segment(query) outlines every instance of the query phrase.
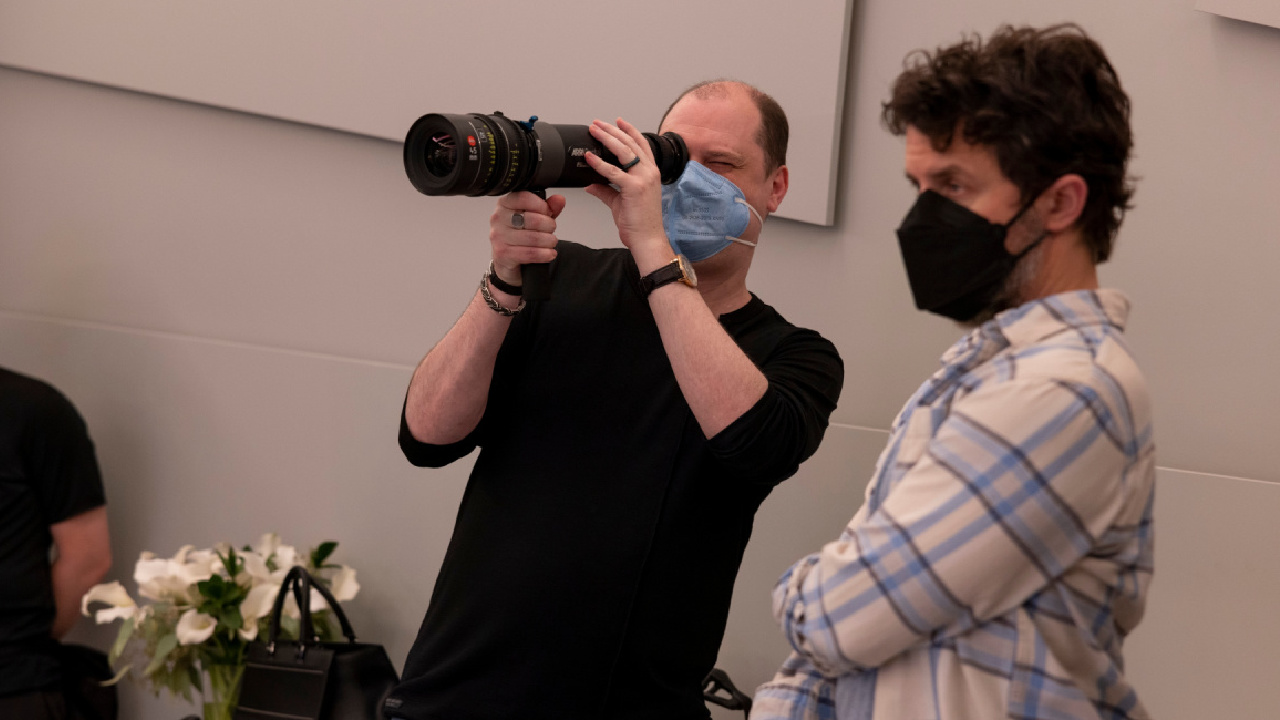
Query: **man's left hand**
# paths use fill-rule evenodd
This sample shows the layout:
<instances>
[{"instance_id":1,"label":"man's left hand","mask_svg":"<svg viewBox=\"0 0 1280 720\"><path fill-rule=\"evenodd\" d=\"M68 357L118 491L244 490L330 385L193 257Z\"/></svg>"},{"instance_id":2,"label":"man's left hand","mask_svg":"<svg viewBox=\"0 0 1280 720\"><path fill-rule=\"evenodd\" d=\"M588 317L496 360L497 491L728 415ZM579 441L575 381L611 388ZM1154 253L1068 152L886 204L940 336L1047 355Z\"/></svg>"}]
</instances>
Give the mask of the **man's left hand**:
<instances>
[{"instance_id":1,"label":"man's left hand","mask_svg":"<svg viewBox=\"0 0 1280 720\"><path fill-rule=\"evenodd\" d=\"M670 261L674 256L663 229L661 203L661 178L648 141L636 127L619 117L616 125L597 120L589 127L592 135L624 165L640 159L626 170L606 162L594 153L588 152L585 157L589 165L612 185L596 184L587 187L586 191L609 206L622 243L631 250L642 275Z\"/></svg>"}]
</instances>

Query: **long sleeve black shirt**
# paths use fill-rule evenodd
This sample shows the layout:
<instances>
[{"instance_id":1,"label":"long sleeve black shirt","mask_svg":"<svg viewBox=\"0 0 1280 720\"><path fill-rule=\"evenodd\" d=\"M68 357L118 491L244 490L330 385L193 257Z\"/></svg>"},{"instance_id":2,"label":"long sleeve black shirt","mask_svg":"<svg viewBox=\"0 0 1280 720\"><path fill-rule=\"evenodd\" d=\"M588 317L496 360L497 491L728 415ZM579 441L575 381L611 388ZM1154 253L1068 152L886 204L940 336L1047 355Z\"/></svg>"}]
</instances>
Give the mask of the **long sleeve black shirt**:
<instances>
[{"instance_id":1,"label":"long sleeve black shirt","mask_svg":"<svg viewBox=\"0 0 1280 720\"><path fill-rule=\"evenodd\" d=\"M484 417L474 432L458 444L439 446L417 442L402 419L400 443L409 460L419 466L442 466L481 448L460 505L453 534L423 624L405 665L404 679L387 704L387 716L409 720L707 718L700 682L716 661L735 579L759 503L817 449L842 386L843 366L834 346L815 332L795 327L757 298L719 320L768 380L768 390L755 406L710 440L704 436L677 385L630 253L623 249L596 250L563 241L552 269L552 300L532 304L514 319L499 353Z\"/></svg>"}]
</instances>

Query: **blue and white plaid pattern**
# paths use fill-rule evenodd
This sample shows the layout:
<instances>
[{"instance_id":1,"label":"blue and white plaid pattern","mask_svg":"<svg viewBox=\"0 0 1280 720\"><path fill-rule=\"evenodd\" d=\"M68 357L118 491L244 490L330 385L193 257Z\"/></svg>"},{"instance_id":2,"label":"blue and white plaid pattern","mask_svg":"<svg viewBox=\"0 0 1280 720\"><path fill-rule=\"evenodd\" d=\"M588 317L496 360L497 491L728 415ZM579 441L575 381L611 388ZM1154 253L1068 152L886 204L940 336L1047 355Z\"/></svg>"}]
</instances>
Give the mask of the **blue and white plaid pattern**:
<instances>
[{"instance_id":1,"label":"blue and white plaid pattern","mask_svg":"<svg viewBox=\"0 0 1280 720\"><path fill-rule=\"evenodd\" d=\"M863 505L837 541L797 563L781 578L774 594L775 613L795 652L756 696L752 720L1020 719L1146 718L1146 713L1124 675L1121 642L1142 616L1153 567L1154 447L1146 385L1122 337L1129 302L1116 290L1065 292L1003 313L959 341L943 356L943 367L921 386L896 419Z\"/></svg>"}]
</instances>

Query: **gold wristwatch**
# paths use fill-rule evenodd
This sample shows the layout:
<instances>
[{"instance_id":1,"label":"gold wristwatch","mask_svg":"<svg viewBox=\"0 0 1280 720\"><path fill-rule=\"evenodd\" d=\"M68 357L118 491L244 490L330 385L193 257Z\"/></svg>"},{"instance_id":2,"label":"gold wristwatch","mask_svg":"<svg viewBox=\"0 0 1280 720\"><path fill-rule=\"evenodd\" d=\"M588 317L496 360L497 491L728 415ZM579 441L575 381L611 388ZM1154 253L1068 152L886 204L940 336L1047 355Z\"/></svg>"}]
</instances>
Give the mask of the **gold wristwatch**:
<instances>
[{"instance_id":1,"label":"gold wristwatch","mask_svg":"<svg viewBox=\"0 0 1280 720\"><path fill-rule=\"evenodd\" d=\"M679 254L668 263L640 279L642 293L646 297L657 288L675 281L680 281L692 288L697 288L697 279L693 266L683 254Z\"/></svg>"}]
</instances>

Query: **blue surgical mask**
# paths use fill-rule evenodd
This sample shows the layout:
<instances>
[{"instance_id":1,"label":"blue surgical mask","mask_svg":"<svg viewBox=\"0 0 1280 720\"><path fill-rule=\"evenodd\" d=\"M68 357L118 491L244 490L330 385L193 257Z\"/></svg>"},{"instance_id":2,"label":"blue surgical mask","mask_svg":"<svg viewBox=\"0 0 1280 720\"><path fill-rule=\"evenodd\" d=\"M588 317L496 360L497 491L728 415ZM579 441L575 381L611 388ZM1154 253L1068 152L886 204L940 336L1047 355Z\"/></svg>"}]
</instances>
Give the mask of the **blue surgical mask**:
<instances>
[{"instance_id":1,"label":"blue surgical mask","mask_svg":"<svg viewBox=\"0 0 1280 720\"><path fill-rule=\"evenodd\" d=\"M674 251L692 262L704 260L720 252L734 242L753 247L757 244L739 237L748 229L752 214L763 224L763 218L747 201L742 190L729 180L695 161L689 161L677 182L662 187L662 208L664 229Z\"/></svg>"}]
</instances>

